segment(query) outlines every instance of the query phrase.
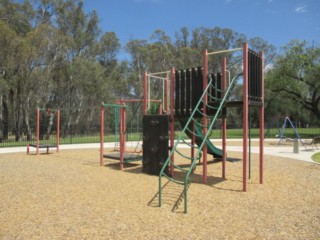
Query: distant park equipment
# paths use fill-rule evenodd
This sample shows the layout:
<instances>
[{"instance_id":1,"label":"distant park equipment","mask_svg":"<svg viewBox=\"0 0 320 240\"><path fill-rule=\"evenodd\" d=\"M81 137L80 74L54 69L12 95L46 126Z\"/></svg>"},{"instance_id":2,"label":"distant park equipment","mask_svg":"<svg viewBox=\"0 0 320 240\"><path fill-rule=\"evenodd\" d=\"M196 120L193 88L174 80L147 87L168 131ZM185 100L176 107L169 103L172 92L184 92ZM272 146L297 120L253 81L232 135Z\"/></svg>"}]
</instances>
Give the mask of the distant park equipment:
<instances>
[{"instance_id":1,"label":"distant park equipment","mask_svg":"<svg viewBox=\"0 0 320 240\"><path fill-rule=\"evenodd\" d=\"M284 122L282 128L281 133L279 137L278 145L280 145L282 141L285 137L284 138L284 134L287 124L289 123L292 128L294 131L297 137L303 146L304 143L303 143L297 130L292 122L288 116L286 116L284 120Z\"/></svg>"},{"instance_id":2,"label":"distant park equipment","mask_svg":"<svg viewBox=\"0 0 320 240\"><path fill-rule=\"evenodd\" d=\"M117 100L115 104L106 104L102 103L100 110L100 165L104 167L104 159L116 160L120 160L120 169L124 170L124 164L137 161L141 161L144 157L143 152L143 148L141 144L142 138L142 133L140 125L144 123L142 119L143 113L146 112L142 108L143 102L143 98L139 99L123 99ZM116 142L112 152L105 153L104 148L104 137L108 130L104 127L108 125L108 120L114 120L115 138ZM148 99L149 104L153 103L158 104L158 113L162 114L162 102L159 100ZM154 172L151 168L150 173Z\"/></svg>"},{"instance_id":3,"label":"distant park equipment","mask_svg":"<svg viewBox=\"0 0 320 240\"><path fill-rule=\"evenodd\" d=\"M304 145L306 150L308 150L307 146L311 146L312 149L310 150L319 149L317 145L318 144L320 144L320 136L316 136L318 137L313 137L311 141L307 142L304 142L303 145Z\"/></svg>"},{"instance_id":4,"label":"distant park equipment","mask_svg":"<svg viewBox=\"0 0 320 240\"><path fill-rule=\"evenodd\" d=\"M140 160L142 159L142 155L141 150L137 150L137 146L134 147L134 150L127 151L126 146L126 141L128 137L127 118L127 111L128 107L126 104L126 100L118 100L116 104L106 104L102 103L100 110L100 166L104 166L104 158L114 160L120 160L120 168L122 171L124 167L124 163L127 163ZM118 133L119 145L119 149L116 149L112 152L104 153L104 136L106 131L105 128L106 121L104 120L109 118L107 114L113 114L112 113L121 115L119 116L114 115L115 122L119 122L115 125L115 133ZM134 115L137 114L141 101L142 100L131 100L127 102L138 102L138 107L131 112L131 115L129 125L133 119ZM135 128L135 134L139 131ZM136 125L137 124L140 120L136 121ZM136 145L140 143L137 141Z\"/></svg>"},{"instance_id":5,"label":"distant park equipment","mask_svg":"<svg viewBox=\"0 0 320 240\"><path fill-rule=\"evenodd\" d=\"M39 155L39 150L42 149L46 149L46 153L49 153L49 149L52 148L56 148L56 151L59 152L60 136L60 111L59 109L41 108L37 107L39 108L36 108L36 143L28 143L27 146L27 154L31 153L30 152L30 147L35 147L36 149L36 155ZM56 117L56 140L55 144L53 143L40 143L40 113L43 112L50 116L52 118Z\"/></svg>"}]
</instances>

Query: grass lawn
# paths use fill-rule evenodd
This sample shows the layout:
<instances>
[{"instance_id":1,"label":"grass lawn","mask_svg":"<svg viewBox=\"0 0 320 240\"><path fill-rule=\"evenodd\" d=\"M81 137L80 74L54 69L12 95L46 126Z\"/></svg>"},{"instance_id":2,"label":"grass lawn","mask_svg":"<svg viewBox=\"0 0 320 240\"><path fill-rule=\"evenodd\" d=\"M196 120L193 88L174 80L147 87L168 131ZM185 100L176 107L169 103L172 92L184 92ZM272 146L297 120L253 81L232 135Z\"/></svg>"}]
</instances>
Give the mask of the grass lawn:
<instances>
[{"instance_id":1,"label":"grass lawn","mask_svg":"<svg viewBox=\"0 0 320 240\"><path fill-rule=\"evenodd\" d=\"M320 163L320 152L315 154L312 156L313 161Z\"/></svg>"}]
</instances>

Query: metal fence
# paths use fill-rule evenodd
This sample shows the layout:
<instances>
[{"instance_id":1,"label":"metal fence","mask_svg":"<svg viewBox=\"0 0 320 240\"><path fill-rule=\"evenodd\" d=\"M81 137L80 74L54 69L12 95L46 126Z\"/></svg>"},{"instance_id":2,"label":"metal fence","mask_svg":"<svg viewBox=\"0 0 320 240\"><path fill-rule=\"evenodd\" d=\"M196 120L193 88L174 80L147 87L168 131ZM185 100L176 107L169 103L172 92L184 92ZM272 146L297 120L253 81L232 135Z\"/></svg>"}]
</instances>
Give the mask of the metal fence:
<instances>
[{"instance_id":1,"label":"metal fence","mask_svg":"<svg viewBox=\"0 0 320 240\"><path fill-rule=\"evenodd\" d=\"M60 129L60 144L72 144L95 143L100 143L100 127L99 123L94 125L71 125L66 129ZM7 147L25 146L29 143L36 143L36 135L35 126L31 126L31 135L27 140L27 134L23 132L19 140L16 140L14 133L10 133L7 139L2 139L0 142L0 148ZM304 139L309 139L315 136L320 136L320 127L315 127L313 128L297 128L297 131L300 137ZM127 141L142 141L142 127L127 127ZM119 134L113 127L105 126L104 138L106 142L119 142ZM227 139L233 139L242 138L243 134L242 127L228 126L227 131ZM54 128L49 134L43 133L40 134L40 143L45 144L56 144L56 132ZM265 128L265 138L279 138L282 130L281 128ZM288 138L297 138L296 132L291 128L289 127L284 130L283 137ZM213 139L218 139L222 137L222 132L220 126L217 126L216 130L212 130L211 137ZM259 128L251 128L249 132L251 138L259 138ZM176 128L176 135L179 134L179 125Z\"/></svg>"}]
</instances>

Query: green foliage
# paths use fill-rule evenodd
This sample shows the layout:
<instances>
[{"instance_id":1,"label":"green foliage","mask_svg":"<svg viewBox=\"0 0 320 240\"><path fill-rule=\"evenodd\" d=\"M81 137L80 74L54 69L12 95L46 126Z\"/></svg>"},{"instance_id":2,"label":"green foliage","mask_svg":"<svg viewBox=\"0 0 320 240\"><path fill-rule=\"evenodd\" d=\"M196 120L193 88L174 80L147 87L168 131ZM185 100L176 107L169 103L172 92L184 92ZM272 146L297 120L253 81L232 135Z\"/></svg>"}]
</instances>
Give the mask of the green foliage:
<instances>
[{"instance_id":1,"label":"green foliage","mask_svg":"<svg viewBox=\"0 0 320 240\"><path fill-rule=\"evenodd\" d=\"M150 109L148 110L148 114L159 114L159 103L151 102L150 105Z\"/></svg>"},{"instance_id":2,"label":"green foliage","mask_svg":"<svg viewBox=\"0 0 320 240\"><path fill-rule=\"evenodd\" d=\"M290 107L297 110L297 106L312 113L320 121L320 83L319 79L320 75L320 48L313 46L309 46L306 42L292 41L284 48L285 53L277 59L272 69L266 74L266 88L275 93L284 101L288 100L288 105L284 106L289 111Z\"/></svg>"},{"instance_id":3,"label":"green foliage","mask_svg":"<svg viewBox=\"0 0 320 240\"><path fill-rule=\"evenodd\" d=\"M68 134L70 124L94 120L95 110L89 107L99 106L101 102L113 102L117 99L124 98L142 99L143 71L154 72L168 71L173 65L176 69L182 69L201 66L203 50L213 51L241 47L244 41L248 41L251 49L265 54L265 65L268 71L265 77L265 103L267 119L288 115L296 116L300 121L311 124L319 122L320 87L319 83L320 69L319 61L320 51L318 47L308 45L304 42L293 41L284 48L284 53L275 61L276 54L275 47L258 37L249 39L244 35L229 29L217 27L211 28L199 27L192 29L184 27L177 31L173 39L163 30L157 29L151 34L150 39L133 39L124 46L128 59L124 61L118 61L122 46L115 32L102 32L98 24L100 20L95 11L88 13L84 12L83 0L45 0L23 1L1 0L0 5L0 77L0 96L3 102L0 111L5 113L0 120L11 126L5 126L16 134L16 139L20 138L23 131L30 132L29 126L34 120L34 108L49 106L56 108L67 109L64 113L62 124L65 134ZM227 53L220 56L228 58L228 68L233 76L241 70L241 54ZM240 109L231 109L229 113L229 124L237 126L242 113ZM220 58L211 57L209 63L210 69L217 73L220 67ZM154 85L156 90L151 98L158 98L162 93L160 83ZM241 97L241 85L234 88L233 97ZM252 111L253 123L258 119L257 111ZM152 111L156 113L156 107L152 106Z\"/></svg>"}]
</instances>

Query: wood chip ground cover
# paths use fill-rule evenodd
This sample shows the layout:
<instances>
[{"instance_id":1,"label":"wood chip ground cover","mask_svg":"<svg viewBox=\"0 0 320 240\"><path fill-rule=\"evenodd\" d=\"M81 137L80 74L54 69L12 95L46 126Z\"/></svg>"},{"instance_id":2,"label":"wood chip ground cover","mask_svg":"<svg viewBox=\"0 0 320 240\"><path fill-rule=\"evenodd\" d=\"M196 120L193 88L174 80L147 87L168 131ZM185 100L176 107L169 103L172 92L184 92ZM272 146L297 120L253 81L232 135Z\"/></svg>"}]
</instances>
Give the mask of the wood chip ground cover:
<instances>
[{"instance_id":1,"label":"wood chip ground cover","mask_svg":"<svg viewBox=\"0 0 320 240\"><path fill-rule=\"evenodd\" d=\"M221 162L213 162L208 165L208 184L201 184L202 166L198 166L192 178L192 182L188 194L188 214L183 214L183 201L178 203L183 187L170 183L163 190L163 206L158 208L158 177L141 173L142 163L127 164L124 171L120 171L118 162L106 160L106 167L99 167L99 150L92 150L66 150L59 153L42 154L38 156L22 153L0 154L0 239L320 239L320 165L289 159L265 156L265 178L263 186L258 183L258 155L252 154L252 176L248 183L248 192L242 192L242 153L228 152L228 157L237 161L227 161L227 180L221 179Z\"/></svg>"}]
</instances>

